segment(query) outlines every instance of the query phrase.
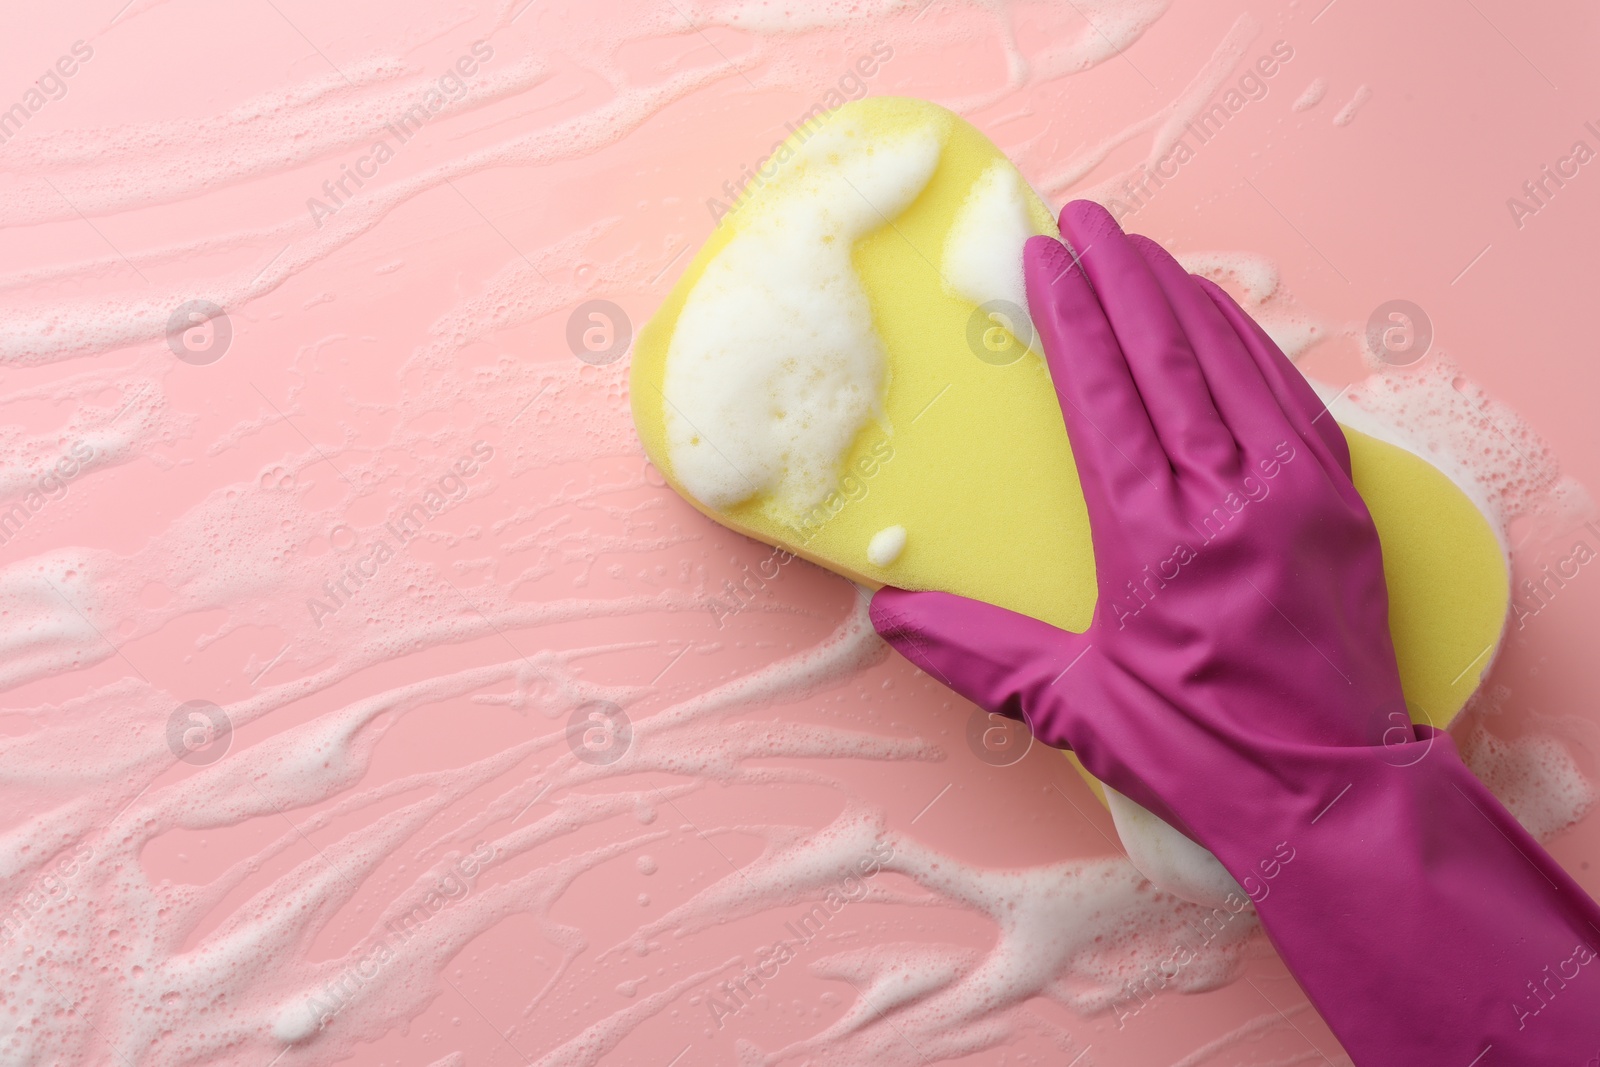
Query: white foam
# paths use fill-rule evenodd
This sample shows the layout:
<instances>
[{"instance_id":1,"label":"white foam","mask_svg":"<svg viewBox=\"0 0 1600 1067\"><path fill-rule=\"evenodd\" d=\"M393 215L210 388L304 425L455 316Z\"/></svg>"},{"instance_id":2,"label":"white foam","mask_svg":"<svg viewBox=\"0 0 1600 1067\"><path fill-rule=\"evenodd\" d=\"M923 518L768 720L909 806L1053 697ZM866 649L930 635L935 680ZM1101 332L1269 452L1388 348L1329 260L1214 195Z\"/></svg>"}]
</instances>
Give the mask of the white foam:
<instances>
[{"instance_id":1,"label":"white foam","mask_svg":"<svg viewBox=\"0 0 1600 1067\"><path fill-rule=\"evenodd\" d=\"M1176 256L1185 269L1237 290L1239 303L1291 360L1296 360L1314 345L1328 338L1333 332L1329 325L1300 305L1284 290L1278 268L1271 259L1259 253L1236 251L1184 252Z\"/></svg>"},{"instance_id":2,"label":"white foam","mask_svg":"<svg viewBox=\"0 0 1600 1067\"><path fill-rule=\"evenodd\" d=\"M1328 87L1326 79L1318 76L1307 86L1291 105L1293 111L1299 112L1311 109L1321 102L1325 95Z\"/></svg>"},{"instance_id":3,"label":"white foam","mask_svg":"<svg viewBox=\"0 0 1600 1067\"><path fill-rule=\"evenodd\" d=\"M1035 233L1022 177L1008 161L996 160L977 178L953 221L942 253L941 272L947 287L978 306L1004 300L1020 317L1021 329L1011 323L1008 328L1019 341L1037 351L1037 339L1027 308L1023 260L1024 244Z\"/></svg>"},{"instance_id":4,"label":"white foam","mask_svg":"<svg viewBox=\"0 0 1600 1067\"><path fill-rule=\"evenodd\" d=\"M879 531L870 539L867 550L868 560L874 565L880 567L888 567L897 559L904 550L907 540L907 532L904 526L894 525Z\"/></svg>"},{"instance_id":5,"label":"white foam","mask_svg":"<svg viewBox=\"0 0 1600 1067\"><path fill-rule=\"evenodd\" d=\"M1592 809L1600 794L1577 766L1569 749L1556 736L1534 735L1508 739L1497 738L1480 724L1465 732L1460 741L1463 759L1478 777L1488 786L1530 834L1546 841L1572 826Z\"/></svg>"},{"instance_id":6,"label":"white foam","mask_svg":"<svg viewBox=\"0 0 1600 1067\"><path fill-rule=\"evenodd\" d=\"M1343 127L1348 125L1352 122L1358 111L1372 97L1372 91L1368 85L1363 84L1358 87L1350 100L1337 112L1332 121L1335 126Z\"/></svg>"},{"instance_id":7,"label":"white foam","mask_svg":"<svg viewBox=\"0 0 1600 1067\"><path fill-rule=\"evenodd\" d=\"M666 356L663 390L668 457L681 486L706 506L723 509L764 493L795 512L809 510L835 488L840 464L856 436L880 406L887 375L886 354L873 326L869 301L851 261L853 243L901 213L923 189L938 165L945 131L933 121L893 133L871 133L843 113L806 141L763 197L740 208L737 233L711 262L685 302Z\"/></svg>"},{"instance_id":8,"label":"white foam","mask_svg":"<svg viewBox=\"0 0 1600 1067\"><path fill-rule=\"evenodd\" d=\"M1073 199L1082 198L1109 203L1127 181L1138 177L1164 159L1187 133L1188 125L1209 102L1244 57L1247 46L1260 32L1260 22L1246 11L1240 14L1206 61L1176 98L1118 131L1100 138L1062 164L1040 186L1049 193ZM1145 134L1151 135L1146 159L1086 189L1073 189L1121 146Z\"/></svg>"},{"instance_id":9,"label":"white foam","mask_svg":"<svg viewBox=\"0 0 1600 1067\"><path fill-rule=\"evenodd\" d=\"M1281 278L1276 265L1266 256L1254 253L1235 251L1180 252L1176 257L1186 270L1218 282L1230 281L1242 288L1246 306L1261 305L1279 289Z\"/></svg>"}]
</instances>

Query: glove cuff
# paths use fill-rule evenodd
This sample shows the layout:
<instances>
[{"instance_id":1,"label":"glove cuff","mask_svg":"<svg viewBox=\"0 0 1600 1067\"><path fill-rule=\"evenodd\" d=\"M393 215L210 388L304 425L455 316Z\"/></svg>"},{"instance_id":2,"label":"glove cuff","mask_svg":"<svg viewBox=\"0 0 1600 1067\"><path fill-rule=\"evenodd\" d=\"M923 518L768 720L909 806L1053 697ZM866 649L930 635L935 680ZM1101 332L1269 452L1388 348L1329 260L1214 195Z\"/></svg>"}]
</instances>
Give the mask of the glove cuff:
<instances>
[{"instance_id":1,"label":"glove cuff","mask_svg":"<svg viewBox=\"0 0 1600 1067\"><path fill-rule=\"evenodd\" d=\"M1464 765L1449 734L1419 725L1412 745L1335 752L1328 758L1320 794L1300 794L1247 836L1213 833L1207 843L1254 900L1265 930L1319 1012L1358 1065L1583 1063L1600 1049L1600 909ZM1395 1011L1394 990L1404 990L1408 1010Z\"/></svg>"}]
</instances>

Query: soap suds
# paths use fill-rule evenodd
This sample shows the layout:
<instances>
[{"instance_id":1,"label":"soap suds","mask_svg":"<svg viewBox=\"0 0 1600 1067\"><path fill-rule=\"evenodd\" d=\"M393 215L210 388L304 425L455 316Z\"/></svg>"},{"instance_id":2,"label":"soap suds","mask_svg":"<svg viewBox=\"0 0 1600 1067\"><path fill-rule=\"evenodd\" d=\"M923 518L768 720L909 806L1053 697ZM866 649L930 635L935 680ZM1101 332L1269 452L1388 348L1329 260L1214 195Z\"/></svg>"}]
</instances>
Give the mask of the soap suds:
<instances>
[{"instance_id":1,"label":"soap suds","mask_svg":"<svg viewBox=\"0 0 1600 1067\"><path fill-rule=\"evenodd\" d=\"M1296 112L1302 112L1317 106L1323 99L1328 88L1327 79L1319 77L1313 80L1292 103L1291 109Z\"/></svg>"},{"instance_id":2,"label":"soap suds","mask_svg":"<svg viewBox=\"0 0 1600 1067\"><path fill-rule=\"evenodd\" d=\"M742 208L736 234L708 265L681 310L666 357L663 392L667 448L674 475L688 492L705 505L722 509L767 493L785 510L797 514L815 507L835 488L841 464L856 436L880 407L887 376L886 354L873 325L869 302L850 258L854 242L897 216L918 196L938 165L945 133L934 121L893 135L869 132L841 116L806 141L762 200Z\"/></svg>"},{"instance_id":3,"label":"soap suds","mask_svg":"<svg viewBox=\"0 0 1600 1067\"><path fill-rule=\"evenodd\" d=\"M1600 794L1577 766L1568 748L1554 736L1534 735L1504 741L1480 726L1468 731L1461 743L1463 759L1531 835L1546 841L1572 826L1591 810Z\"/></svg>"},{"instance_id":4,"label":"soap suds","mask_svg":"<svg viewBox=\"0 0 1600 1067\"><path fill-rule=\"evenodd\" d=\"M1247 48L1260 32L1260 24L1250 12L1241 13L1183 90L1165 105L1109 135L1104 136L1060 165L1050 160L1053 171L1038 187L1054 196L1073 199L1084 198L1105 202L1115 196L1124 184L1152 168L1171 153L1192 122L1216 94L1226 79L1244 58ZM1149 149L1142 161L1104 179L1089 188L1076 188L1121 146L1146 134L1150 135Z\"/></svg>"},{"instance_id":5,"label":"soap suds","mask_svg":"<svg viewBox=\"0 0 1600 1067\"><path fill-rule=\"evenodd\" d=\"M978 307L1003 300L1007 319L1015 313L1021 320L1008 326L1009 332L1022 344L1037 351L1036 335L1027 308L1023 263L1024 244L1035 233L1023 180L1011 163L997 159L976 180L952 223L942 254L941 273L946 286Z\"/></svg>"},{"instance_id":6,"label":"soap suds","mask_svg":"<svg viewBox=\"0 0 1600 1067\"><path fill-rule=\"evenodd\" d=\"M1337 112L1332 121L1335 126L1342 127L1349 125L1353 120L1359 109L1372 97L1372 90L1365 83L1358 87L1350 100Z\"/></svg>"},{"instance_id":7,"label":"soap suds","mask_svg":"<svg viewBox=\"0 0 1600 1067\"><path fill-rule=\"evenodd\" d=\"M870 539L867 550L867 558L874 565L880 567L888 567L897 559L903 551L907 542L907 532L904 526L894 525L879 531Z\"/></svg>"},{"instance_id":8,"label":"soap suds","mask_svg":"<svg viewBox=\"0 0 1600 1067\"><path fill-rule=\"evenodd\" d=\"M1178 252L1177 257L1187 270L1210 279L1232 291L1241 305L1291 360L1297 360L1306 350L1336 333L1333 328L1296 301L1282 286L1278 268L1269 258L1258 253L1239 251Z\"/></svg>"}]
</instances>

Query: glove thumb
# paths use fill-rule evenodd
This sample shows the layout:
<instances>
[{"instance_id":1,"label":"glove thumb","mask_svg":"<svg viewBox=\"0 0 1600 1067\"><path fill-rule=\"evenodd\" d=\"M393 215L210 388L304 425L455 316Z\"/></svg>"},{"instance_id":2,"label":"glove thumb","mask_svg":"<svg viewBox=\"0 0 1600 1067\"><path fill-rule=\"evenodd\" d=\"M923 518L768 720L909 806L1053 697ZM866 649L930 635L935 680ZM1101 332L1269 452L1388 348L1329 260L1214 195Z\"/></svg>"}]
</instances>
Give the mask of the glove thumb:
<instances>
[{"instance_id":1,"label":"glove thumb","mask_svg":"<svg viewBox=\"0 0 1600 1067\"><path fill-rule=\"evenodd\" d=\"M1064 695L1070 671L1086 669L1079 661L1091 650L1090 635L1061 630L1033 618L985 603L945 592L917 592L884 586L873 597L869 613L876 632L911 662L984 710L1030 722L1038 736L1038 725L1024 711L1063 703L1049 697ZM1064 740L1040 735L1045 742L1061 746ZM1049 691L1059 681L1063 685L1054 695Z\"/></svg>"}]
</instances>

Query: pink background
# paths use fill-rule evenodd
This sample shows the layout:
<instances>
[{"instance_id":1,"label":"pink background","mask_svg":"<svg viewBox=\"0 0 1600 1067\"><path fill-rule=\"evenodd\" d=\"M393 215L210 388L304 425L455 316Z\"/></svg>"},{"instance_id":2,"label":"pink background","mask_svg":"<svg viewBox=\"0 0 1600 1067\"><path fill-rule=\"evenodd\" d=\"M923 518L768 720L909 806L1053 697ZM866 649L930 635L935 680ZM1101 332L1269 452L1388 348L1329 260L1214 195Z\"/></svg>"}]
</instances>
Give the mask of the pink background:
<instances>
[{"instance_id":1,"label":"pink background","mask_svg":"<svg viewBox=\"0 0 1600 1067\"><path fill-rule=\"evenodd\" d=\"M119 1L18 8L0 44L0 109L23 99L37 75L82 39L94 54L0 151L0 298L6 308L3 489L14 501L79 440L98 457L2 545L4 881L14 909L61 850L87 841L96 858L0 949L32 994L0 993L35 1045L15 1045L17 1062L546 1063L731 1064L824 1032L852 1009L861 986L807 968L825 953L939 942L987 953L999 936L992 917L900 872L872 882L893 899L852 904L829 923L825 941L717 1031L700 974L771 943L831 878L710 925L633 954L640 929L680 905L738 891L765 849L860 819L967 872L1113 857L1111 822L1059 756L1037 749L1013 767L985 766L963 740L972 709L888 654L717 712L703 695L828 641L857 603L849 584L801 562L786 567L757 606L716 626L705 599L768 551L707 522L652 477L627 421L626 360L591 368L567 348L568 316L597 297L644 323L713 224L706 205L878 40L894 47L868 91L926 97L963 110L1057 206L1145 156L1151 135L1135 135L1072 188L1049 188L1071 159L1176 100L1246 12L1257 24L1224 88L1280 39L1294 57L1127 225L1181 252L1256 252L1276 262L1297 304L1334 328L1301 364L1337 386L1366 374L1354 336L1375 306L1402 297L1426 309L1440 354L1529 422L1578 484L1600 484L1591 302L1600 170L1588 165L1519 228L1505 202L1599 122L1593 9L1581 4L1179 3L793 5L679 3L339 4ZM946 1047L936 1024L884 1019L810 1053L815 1061L1224 1065L1339 1061L1338 1047L1260 938L1213 991L1165 994L1120 1029L1114 1015L1029 994L994 1037ZM330 976L422 868L616 793L627 801L487 870L471 893L429 921L463 934L309 1038L289 1046L269 1034L275 1004ZM1471 723L1504 738L1549 738L1594 776L1593 638L1600 582L1587 568L1507 642ZM495 451L453 506L319 626L305 602L479 439ZM493 45L465 100L449 105L320 227L305 206L478 39ZM573 707L592 698L624 705L651 763L587 780L558 735ZM149 977L189 969L209 937L267 917L308 934L258 957L241 948L195 988L228 991L204 1010ZM227 785L167 751L168 715L188 699L220 704L233 724ZM162 333L172 308L199 296L224 305L234 336L223 358L203 367L176 360ZM383 819L445 795L444 774L541 737L524 759L463 790L403 840L373 842ZM341 744L298 737L412 683L433 686L412 711L380 711ZM1591 817L1553 839L1550 848L1592 890L1600 836ZM324 926L285 895L332 873L349 884ZM1567 553L1572 537L1541 532L1516 547L1519 576ZM168 927L170 911L254 855L189 927ZM782 723L816 726L817 757L798 758ZM1303 112L1290 105L1318 77L1327 97ZM1007 84L1006 35L1029 63ZM1365 85L1371 93L1346 124L1332 121ZM1072 67L1127 30L1126 48ZM229 1035L190 1048L186 1030ZM640 726L676 714L692 726Z\"/></svg>"}]
</instances>

